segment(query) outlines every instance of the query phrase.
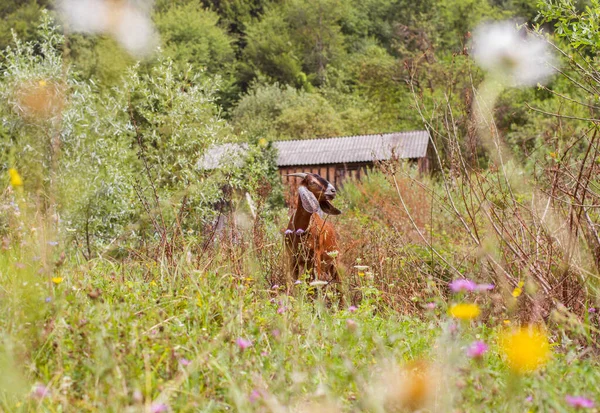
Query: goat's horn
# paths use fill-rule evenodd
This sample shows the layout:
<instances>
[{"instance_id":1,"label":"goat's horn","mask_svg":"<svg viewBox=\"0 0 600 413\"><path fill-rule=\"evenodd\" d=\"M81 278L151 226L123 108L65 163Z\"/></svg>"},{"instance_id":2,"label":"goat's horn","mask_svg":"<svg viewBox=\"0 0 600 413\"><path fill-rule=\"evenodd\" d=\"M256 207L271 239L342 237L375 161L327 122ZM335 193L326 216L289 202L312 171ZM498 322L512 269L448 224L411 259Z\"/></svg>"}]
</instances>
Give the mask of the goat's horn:
<instances>
[{"instance_id":1,"label":"goat's horn","mask_svg":"<svg viewBox=\"0 0 600 413\"><path fill-rule=\"evenodd\" d=\"M291 174L287 174L284 176L291 176L298 177L304 179L305 179L308 174L306 173L293 173Z\"/></svg>"}]
</instances>

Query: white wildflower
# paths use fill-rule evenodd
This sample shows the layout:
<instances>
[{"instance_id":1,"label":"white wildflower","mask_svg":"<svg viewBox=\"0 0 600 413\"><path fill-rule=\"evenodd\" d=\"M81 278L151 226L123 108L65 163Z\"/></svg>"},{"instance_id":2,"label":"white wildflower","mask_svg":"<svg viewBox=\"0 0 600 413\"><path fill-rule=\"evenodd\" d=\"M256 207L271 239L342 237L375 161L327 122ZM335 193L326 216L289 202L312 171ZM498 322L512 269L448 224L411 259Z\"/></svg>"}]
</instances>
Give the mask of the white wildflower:
<instances>
[{"instance_id":1,"label":"white wildflower","mask_svg":"<svg viewBox=\"0 0 600 413\"><path fill-rule=\"evenodd\" d=\"M124 0L59 0L59 9L70 31L92 34L100 34L105 33L114 37L130 54L140 57L149 53L157 45L157 35L148 12L137 7Z\"/></svg>"},{"instance_id":2,"label":"white wildflower","mask_svg":"<svg viewBox=\"0 0 600 413\"><path fill-rule=\"evenodd\" d=\"M479 65L497 77L499 81L511 86L534 86L545 81L554 71L554 58L548 49L548 44L543 38L520 31L514 21L503 21L480 25L474 32L473 39L473 57Z\"/></svg>"}]
</instances>

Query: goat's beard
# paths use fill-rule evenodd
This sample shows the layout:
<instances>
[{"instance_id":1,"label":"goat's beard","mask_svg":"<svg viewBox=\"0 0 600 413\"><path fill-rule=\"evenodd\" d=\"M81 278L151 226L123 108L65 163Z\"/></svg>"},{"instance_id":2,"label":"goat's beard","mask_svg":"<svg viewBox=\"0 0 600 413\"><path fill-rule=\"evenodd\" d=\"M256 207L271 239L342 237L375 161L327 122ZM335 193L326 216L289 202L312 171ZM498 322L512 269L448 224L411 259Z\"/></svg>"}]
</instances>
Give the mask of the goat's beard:
<instances>
[{"instance_id":1,"label":"goat's beard","mask_svg":"<svg viewBox=\"0 0 600 413\"><path fill-rule=\"evenodd\" d=\"M320 201L319 204L322 210L326 213L332 215L337 215L341 214L341 211L334 206L332 205L330 201L325 199Z\"/></svg>"}]
</instances>

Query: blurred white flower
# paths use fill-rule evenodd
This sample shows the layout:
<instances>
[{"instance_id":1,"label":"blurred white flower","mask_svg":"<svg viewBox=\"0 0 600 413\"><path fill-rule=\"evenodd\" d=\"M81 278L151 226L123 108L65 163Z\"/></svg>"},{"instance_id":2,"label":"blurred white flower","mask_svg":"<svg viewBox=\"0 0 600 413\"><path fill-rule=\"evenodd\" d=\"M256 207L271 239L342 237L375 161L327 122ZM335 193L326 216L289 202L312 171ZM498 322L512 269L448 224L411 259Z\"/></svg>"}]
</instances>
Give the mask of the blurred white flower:
<instances>
[{"instance_id":1,"label":"blurred white flower","mask_svg":"<svg viewBox=\"0 0 600 413\"><path fill-rule=\"evenodd\" d=\"M59 0L59 9L67 25L67 30L91 34L100 34L105 33L112 36L132 55L140 57L151 52L157 44L157 34L152 23L148 12L137 7L124 0Z\"/></svg>"},{"instance_id":2,"label":"blurred white flower","mask_svg":"<svg viewBox=\"0 0 600 413\"><path fill-rule=\"evenodd\" d=\"M500 21L502 22L487 23L480 26L473 33L473 57L480 66L494 75L502 82L512 86L534 86L545 81L554 71L554 57L548 49L548 43L542 38L519 31L515 21Z\"/></svg>"}]
</instances>

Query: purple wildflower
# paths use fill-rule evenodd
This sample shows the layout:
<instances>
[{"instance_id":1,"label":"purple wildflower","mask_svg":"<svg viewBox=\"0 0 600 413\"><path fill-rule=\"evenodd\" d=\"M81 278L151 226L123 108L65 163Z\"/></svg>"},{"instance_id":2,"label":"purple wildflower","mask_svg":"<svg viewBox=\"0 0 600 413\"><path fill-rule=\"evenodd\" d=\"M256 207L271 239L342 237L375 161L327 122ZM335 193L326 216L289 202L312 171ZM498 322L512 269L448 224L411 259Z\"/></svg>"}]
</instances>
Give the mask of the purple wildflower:
<instances>
[{"instance_id":1,"label":"purple wildflower","mask_svg":"<svg viewBox=\"0 0 600 413\"><path fill-rule=\"evenodd\" d=\"M597 309L596 311L596 308L591 307L588 309L588 313L596 313Z\"/></svg>"},{"instance_id":2,"label":"purple wildflower","mask_svg":"<svg viewBox=\"0 0 600 413\"><path fill-rule=\"evenodd\" d=\"M469 291L473 291L477 288L477 284L470 280L466 279L457 279L452 281L449 285L450 289L454 292Z\"/></svg>"},{"instance_id":3,"label":"purple wildflower","mask_svg":"<svg viewBox=\"0 0 600 413\"><path fill-rule=\"evenodd\" d=\"M185 358L181 358L180 357L179 362L183 367L185 367L191 364L191 361Z\"/></svg>"},{"instance_id":4,"label":"purple wildflower","mask_svg":"<svg viewBox=\"0 0 600 413\"><path fill-rule=\"evenodd\" d=\"M296 285L298 285L302 283L302 281L298 280L297 280L293 283Z\"/></svg>"},{"instance_id":5,"label":"purple wildflower","mask_svg":"<svg viewBox=\"0 0 600 413\"><path fill-rule=\"evenodd\" d=\"M275 290L279 289L279 285L277 284L273 285L271 288L271 289Z\"/></svg>"},{"instance_id":6,"label":"purple wildflower","mask_svg":"<svg viewBox=\"0 0 600 413\"><path fill-rule=\"evenodd\" d=\"M51 297L46 297L45 300L46 303L50 303L51 301Z\"/></svg>"},{"instance_id":7,"label":"purple wildflower","mask_svg":"<svg viewBox=\"0 0 600 413\"><path fill-rule=\"evenodd\" d=\"M476 341L471 344L467 350L467 355L472 358L477 359L481 358L487 352L489 348L487 344L482 341Z\"/></svg>"},{"instance_id":8,"label":"purple wildflower","mask_svg":"<svg viewBox=\"0 0 600 413\"><path fill-rule=\"evenodd\" d=\"M477 290L475 291L489 291L495 288L495 286L496 285L487 283L485 284L477 284L475 289Z\"/></svg>"},{"instance_id":9,"label":"purple wildflower","mask_svg":"<svg viewBox=\"0 0 600 413\"><path fill-rule=\"evenodd\" d=\"M305 230L303 229L299 229L297 230L296 231L296 235L301 235L305 233Z\"/></svg>"},{"instance_id":10,"label":"purple wildflower","mask_svg":"<svg viewBox=\"0 0 600 413\"><path fill-rule=\"evenodd\" d=\"M250 347L252 346L252 342L243 338L238 338L236 341L236 343L241 350L245 350Z\"/></svg>"},{"instance_id":11,"label":"purple wildflower","mask_svg":"<svg viewBox=\"0 0 600 413\"><path fill-rule=\"evenodd\" d=\"M347 318L346 323L348 330L353 331L355 331L356 330L358 325L357 324L354 320L350 319L348 319Z\"/></svg>"},{"instance_id":12,"label":"purple wildflower","mask_svg":"<svg viewBox=\"0 0 600 413\"><path fill-rule=\"evenodd\" d=\"M50 391L48 387L44 385L40 384L36 384L33 389L32 392L32 396L39 399L49 396Z\"/></svg>"},{"instance_id":13,"label":"purple wildflower","mask_svg":"<svg viewBox=\"0 0 600 413\"><path fill-rule=\"evenodd\" d=\"M278 314L283 314L287 309L287 307L283 306L282 306L278 308L277 311Z\"/></svg>"},{"instance_id":14,"label":"purple wildflower","mask_svg":"<svg viewBox=\"0 0 600 413\"><path fill-rule=\"evenodd\" d=\"M573 396L567 395L565 398L568 404L576 408L593 408L595 405L594 401L593 401L582 396Z\"/></svg>"},{"instance_id":15,"label":"purple wildflower","mask_svg":"<svg viewBox=\"0 0 600 413\"><path fill-rule=\"evenodd\" d=\"M257 401L261 398L262 398L261 392L255 389L250 393L249 397L249 401L252 403L254 403Z\"/></svg>"},{"instance_id":16,"label":"purple wildflower","mask_svg":"<svg viewBox=\"0 0 600 413\"><path fill-rule=\"evenodd\" d=\"M526 397L525 401L527 402L531 402L533 401L533 397L534 396L530 395Z\"/></svg>"},{"instance_id":17,"label":"purple wildflower","mask_svg":"<svg viewBox=\"0 0 600 413\"><path fill-rule=\"evenodd\" d=\"M164 413L169 411L169 407L166 404L162 403L156 403L156 402L151 405L150 410L151 413Z\"/></svg>"},{"instance_id":18,"label":"purple wildflower","mask_svg":"<svg viewBox=\"0 0 600 413\"><path fill-rule=\"evenodd\" d=\"M348 307L348 311L350 312L354 312L357 311L358 308L356 306L352 305Z\"/></svg>"},{"instance_id":19,"label":"purple wildflower","mask_svg":"<svg viewBox=\"0 0 600 413\"><path fill-rule=\"evenodd\" d=\"M290 229L286 229L284 233L287 237L287 235L291 235L293 232L294 231Z\"/></svg>"}]
</instances>

